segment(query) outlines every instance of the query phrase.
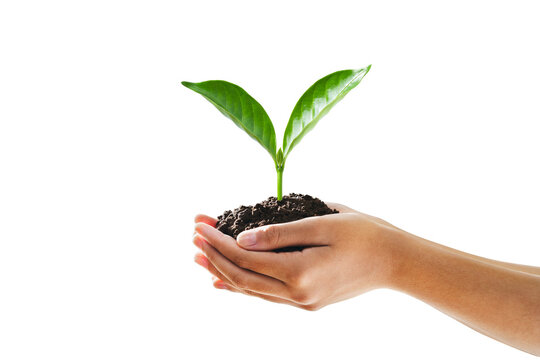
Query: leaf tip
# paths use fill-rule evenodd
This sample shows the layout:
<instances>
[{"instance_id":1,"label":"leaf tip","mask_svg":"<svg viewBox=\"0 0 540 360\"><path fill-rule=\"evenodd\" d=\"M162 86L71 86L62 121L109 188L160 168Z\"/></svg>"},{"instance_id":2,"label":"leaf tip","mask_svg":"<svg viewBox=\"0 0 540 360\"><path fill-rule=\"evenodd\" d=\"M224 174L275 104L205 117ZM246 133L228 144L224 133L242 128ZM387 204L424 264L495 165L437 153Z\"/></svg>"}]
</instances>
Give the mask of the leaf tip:
<instances>
[{"instance_id":1,"label":"leaf tip","mask_svg":"<svg viewBox=\"0 0 540 360\"><path fill-rule=\"evenodd\" d=\"M181 81L181 84L186 87L188 88L192 87L190 86L193 85L193 83L185 81Z\"/></svg>"}]
</instances>

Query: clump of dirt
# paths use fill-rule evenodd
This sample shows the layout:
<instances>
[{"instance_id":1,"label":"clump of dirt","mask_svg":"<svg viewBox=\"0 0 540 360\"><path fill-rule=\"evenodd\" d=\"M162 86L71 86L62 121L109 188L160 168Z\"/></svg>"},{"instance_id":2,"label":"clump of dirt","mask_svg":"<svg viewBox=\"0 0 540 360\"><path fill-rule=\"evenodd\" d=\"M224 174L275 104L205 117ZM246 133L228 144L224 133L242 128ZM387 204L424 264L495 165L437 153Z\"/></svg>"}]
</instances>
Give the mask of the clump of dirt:
<instances>
[{"instance_id":1,"label":"clump of dirt","mask_svg":"<svg viewBox=\"0 0 540 360\"><path fill-rule=\"evenodd\" d=\"M242 231L270 224L285 223L309 217L338 213L338 211L330 208L322 201L309 195L291 193L291 194L283 196L282 200L278 201L276 197L270 197L266 200L253 206L241 206L237 209L225 211L222 215L218 216L218 220L216 228L226 234L236 238Z\"/></svg>"}]
</instances>

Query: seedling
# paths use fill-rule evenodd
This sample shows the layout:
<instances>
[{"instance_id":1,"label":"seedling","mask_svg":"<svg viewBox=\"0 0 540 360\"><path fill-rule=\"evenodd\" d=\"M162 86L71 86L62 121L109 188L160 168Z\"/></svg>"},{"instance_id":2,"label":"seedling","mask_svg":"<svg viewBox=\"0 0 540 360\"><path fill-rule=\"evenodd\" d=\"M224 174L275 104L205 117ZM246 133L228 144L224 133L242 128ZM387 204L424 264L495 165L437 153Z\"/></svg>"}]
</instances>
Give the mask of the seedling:
<instances>
[{"instance_id":1,"label":"seedling","mask_svg":"<svg viewBox=\"0 0 540 360\"><path fill-rule=\"evenodd\" d=\"M309 131L311 131L321 118L352 89L357 86L370 69L371 65L365 68L354 70L348 70L338 71L322 78L313 84L299 99L292 112L284 133L282 148L276 151L276 136L273 124L263 107L242 88L234 84L220 80L214 80L197 83L181 82L184 86L200 94L210 102L221 112L265 148L270 154L274 162L277 173L277 199L282 200L282 185L283 173L286 160L291 151Z\"/></svg>"}]
</instances>

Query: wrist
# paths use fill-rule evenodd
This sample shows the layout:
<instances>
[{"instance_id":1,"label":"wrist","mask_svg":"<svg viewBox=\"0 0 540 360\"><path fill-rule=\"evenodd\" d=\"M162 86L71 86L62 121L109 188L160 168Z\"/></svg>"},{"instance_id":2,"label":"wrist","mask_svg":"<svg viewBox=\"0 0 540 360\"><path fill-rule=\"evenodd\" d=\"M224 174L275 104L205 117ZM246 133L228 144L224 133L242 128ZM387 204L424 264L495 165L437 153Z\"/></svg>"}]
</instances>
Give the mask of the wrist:
<instances>
[{"instance_id":1,"label":"wrist","mask_svg":"<svg viewBox=\"0 0 540 360\"><path fill-rule=\"evenodd\" d=\"M379 238L380 242L379 251L379 288L399 289L400 285L400 279L402 279L406 270L410 265L411 254L418 245L417 238L413 235L396 228L383 226L382 232Z\"/></svg>"}]
</instances>

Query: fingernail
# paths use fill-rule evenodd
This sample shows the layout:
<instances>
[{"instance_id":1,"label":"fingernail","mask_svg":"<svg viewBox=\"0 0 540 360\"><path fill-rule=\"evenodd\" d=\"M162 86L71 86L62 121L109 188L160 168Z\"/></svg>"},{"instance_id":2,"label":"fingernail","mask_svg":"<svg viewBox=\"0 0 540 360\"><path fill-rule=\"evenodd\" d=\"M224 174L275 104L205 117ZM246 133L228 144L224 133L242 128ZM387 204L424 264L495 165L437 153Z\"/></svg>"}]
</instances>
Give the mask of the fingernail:
<instances>
[{"instance_id":1,"label":"fingernail","mask_svg":"<svg viewBox=\"0 0 540 360\"><path fill-rule=\"evenodd\" d=\"M242 232L244 233L239 234L237 238L237 242L240 246L245 247L250 247L255 245L256 243L256 236L254 232Z\"/></svg>"},{"instance_id":2,"label":"fingernail","mask_svg":"<svg viewBox=\"0 0 540 360\"><path fill-rule=\"evenodd\" d=\"M227 285L225 283L221 282L217 282L216 284L215 282L215 287L219 289L227 289Z\"/></svg>"},{"instance_id":3,"label":"fingernail","mask_svg":"<svg viewBox=\"0 0 540 360\"><path fill-rule=\"evenodd\" d=\"M198 253L195 257L195 262L201 266L207 269L208 269L208 260L204 257L199 254Z\"/></svg>"}]
</instances>

